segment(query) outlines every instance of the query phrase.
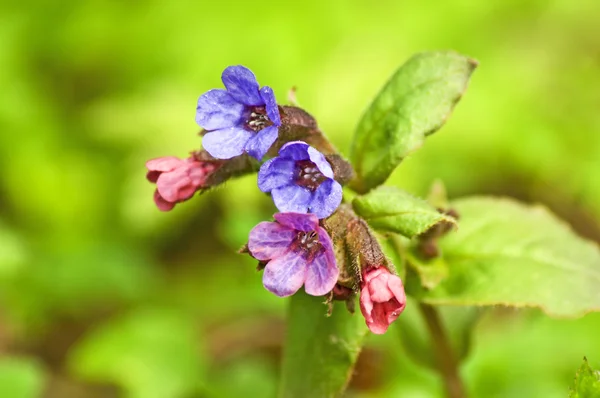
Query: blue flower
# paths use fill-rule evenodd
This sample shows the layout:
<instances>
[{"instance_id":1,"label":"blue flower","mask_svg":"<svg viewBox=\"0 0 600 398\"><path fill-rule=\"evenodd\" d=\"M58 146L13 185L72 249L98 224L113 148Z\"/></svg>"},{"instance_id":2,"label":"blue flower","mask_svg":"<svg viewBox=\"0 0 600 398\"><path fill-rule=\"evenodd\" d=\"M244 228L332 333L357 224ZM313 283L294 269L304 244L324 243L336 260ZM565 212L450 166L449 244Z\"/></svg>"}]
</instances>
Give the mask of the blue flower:
<instances>
[{"instance_id":1,"label":"blue flower","mask_svg":"<svg viewBox=\"0 0 600 398\"><path fill-rule=\"evenodd\" d=\"M246 152L260 161L278 137L278 129L281 124L278 108L273 91L270 87L266 86L260 89L255 76L250 70L245 67L240 65L227 67L221 76L226 89L214 89L207 92L200 97L198 101L196 116L196 121L199 126L208 131L203 138L203 146L213 157L221 159L228 159Z\"/></svg>"},{"instance_id":2,"label":"blue flower","mask_svg":"<svg viewBox=\"0 0 600 398\"><path fill-rule=\"evenodd\" d=\"M262 262L266 262L263 278L263 284L266 289L281 297L289 296L295 293L304 285L306 293L315 296L325 295L333 289L337 281L339 274L332 242L328 234L319 224L318 218L312 214L290 213L279 213L274 215L276 222L260 222L249 234L248 248L252 256Z\"/></svg>"},{"instance_id":3,"label":"blue flower","mask_svg":"<svg viewBox=\"0 0 600 398\"><path fill-rule=\"evenodd\" d=\"M342 197L342 186L335 180L331 166L323 154L302 141L288 142L281 148L278 156L265 162L261 167L258 174L258 185L262 192L271 192L274 203L280 212L313 213L320 219L327 217L333 213L341 203Z\"/></svg>"}]
</instances>

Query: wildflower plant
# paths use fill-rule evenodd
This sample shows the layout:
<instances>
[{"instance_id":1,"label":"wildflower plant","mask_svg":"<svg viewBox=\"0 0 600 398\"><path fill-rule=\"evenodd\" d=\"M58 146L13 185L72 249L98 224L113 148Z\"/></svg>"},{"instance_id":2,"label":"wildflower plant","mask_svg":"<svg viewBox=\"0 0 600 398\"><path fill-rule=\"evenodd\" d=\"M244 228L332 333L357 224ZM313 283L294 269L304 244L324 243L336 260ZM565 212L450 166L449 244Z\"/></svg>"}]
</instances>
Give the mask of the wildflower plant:
<instances>
[{"instance_id":1,"label":"wildflower plant","mask_svg":"<svg viewBox=\"0 0 600 398\"><path fill-rule=\"evenodd\" d=\"M450 397L465 396L458 369L465 352L446 334L447 322L468 334L483 306L536 307L552 316L580 316L591 311L600 311L600 252L597 246L580 238L541 206L524 205L505 198L470 197L449 202L442 184L435 183L426 201L397 188L382 185L399 164L445 123L464 92L477 62L453 52L432 52L415 55L399 68L362 116L355 132L348 160L334 148L309 112L297 107L277 103L271 87L260 87L253 73L244 66L230 66L221 74L225 89L213 89L199 97L195 119L203 130L202 148L186 159L164 157L147 161L148 180L156 184L154 199L159 210L170 211L175 205L235 177L257 172L257 188L271 197L277 211L272 220L262 221L249 232L248 242L241 252L256 258L266 291L280 297L291 297L280 395L287 397L330 397L342 393L368 331L381 335L395 326L408 353L441 373ZM404 310L418 312L427 327L432 344L426 346L417 340L410 317L403 321ZM449 319L453 310L447 306L462 307L468 315ZM343 189L354 192L344 199Z\"/></svg>"}]
</instances>

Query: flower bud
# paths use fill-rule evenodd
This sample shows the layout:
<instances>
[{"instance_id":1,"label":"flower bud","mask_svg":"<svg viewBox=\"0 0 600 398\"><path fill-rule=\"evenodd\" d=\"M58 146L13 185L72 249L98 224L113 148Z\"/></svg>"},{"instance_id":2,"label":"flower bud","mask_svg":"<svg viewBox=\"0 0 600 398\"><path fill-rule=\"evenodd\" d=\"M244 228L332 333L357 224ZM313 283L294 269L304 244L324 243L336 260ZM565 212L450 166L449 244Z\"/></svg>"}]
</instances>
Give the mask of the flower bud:
<instances>
[{"instance_id":1,"label":"flower bud","mask_svg":"<svg viewBox=\"0 0 600 398\"><path fill-rule=\"evenodd\" d=\"M370 330L376 334L382 334L386 332L390 324L397 319L404 309L406 304L406 298L403 285L401 279L397 276L392 274L384 267L378 267L376 268L369 268L363 272L363 279L361 283L360 302L361 311Z\"/></svg>"},{"instance_id":2,"label":"flower bud","mask_svg":"<svg viewBox=\"0 0 600 398\"><path fill-rule=\"evenodd\" d=\"M192 157L184 160L172 156L153 159L145 163L148 170L147 179L151 182L156 184L157 188L154 194L154 200L158 208L162 211L168 211L174 208L175 204L190 199L194 194L198 190L206 187L207 178L219 167L214 163L198 161Z\"/></svg>"}]
</instances>

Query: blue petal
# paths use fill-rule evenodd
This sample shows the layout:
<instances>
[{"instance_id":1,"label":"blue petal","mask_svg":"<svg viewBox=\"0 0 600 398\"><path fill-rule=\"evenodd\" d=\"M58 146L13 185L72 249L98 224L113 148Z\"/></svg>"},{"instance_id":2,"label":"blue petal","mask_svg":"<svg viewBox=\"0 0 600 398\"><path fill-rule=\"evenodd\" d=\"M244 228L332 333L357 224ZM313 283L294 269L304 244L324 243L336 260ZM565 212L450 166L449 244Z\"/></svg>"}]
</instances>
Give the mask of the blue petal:
<instances>
[{"instance_id":1,"label":"blue petal","mask_svg":"<svg viewBox=\"0 0 600 398\"><path fill-rule=\"evenodd\" d=\"M278 213L274 215L275 220L279 223L285 227L299 231L307 232L312 231L318 230L319 226L319 220L314 214L302 213L287 212L285 213Z\"/></svg>"},{"instance_id":2,"label":"blue petal","mask_svg":"<svg viewBox=\"0 0 600 398\"><path fill-rule=\"evenodd\" d=\"M261 97L259 91L259 86L255 76L249 69L240 65L227 67L222 74L222 80L229 94L236 100L246 105L255 106L264 105L264 102Z\"/></svg>"},{"instance_id":3,"label":"blue petal","mask_svg":"<svg viewBox=\"0 0 600 398\"><path fill-rule=\"evenodd\" d=\"M316 164L319 169L323 175L329 178L333 178L334 174L332 169L329 163L326 159L324 155L312 147L308 147L307 151L311 161Z\"/></svg>"},{"instance_id":4,"label":"blue petal","mask_svg":"<svg viewBox=\"0 0 600 398\"><path fill-rule=\"evenodd\" d=\"M336 180L327 180L322 183L314 192L312 195L312 199L309 205L309 211L315 214L320 219L330 216L340 205L342 198L342 187Z\"/></svg>"},{"instance_id":5,"label":"blue petal","mask_svg":"<svg viewBox=\"0 0 600 398\"><path fill-rule=\"evenodd\" d=\"M245 148L246 152L255 158L260 161L268 151L277 138L278 136L278 127L273 125L265 128L261 130L252 137L248 141Z\"/></svg>"},{"instance_id":6,"label":"blue petal","mask_svg":"<svg viewBox=\"0 0 600 398\"><path fill-rule=\"evenodd\" d=\"M279 257L285 254L291 244L297 233L294 229L285 226L276 222L261 222L250 231L248 242L248 248L253 257L261 261L268 260Z\"/></svg>"},{"instance_id":7,"label":"blue petal","mask_svg":"<svg viewBox=\"0 0 600 398\"><path fill-rule=\"evenodd\" d=\"M269 192L276 188L292 184L294 183L295 171L295 162L292 160L287 160L279 158L273 158L264 163L261 167L258 173L258 187L263 192Z\"/></svg>"},{"instance_id":8,"label":"blue petal","mask_svg":"<svg viewBox=\"0 0 600 398\"><path fill-rule=\"evenodd\" d=\"M284 297L289 296L297 292L305 281L307 268L307 264L305 260L300 254L290 251L287 253L268 262L264 270L263 279L263 284L265 288L280 297Z\"/></svg>"},{"instance_id":9,"label":"blue petal","mask_svg":"<svg viewBox=\"0 0 600 398\"><path fill-rule=\"evenodd\" d=\"M289 185L271 190L273 200L275 205L280 212L290 212L307 213L312 194L305 188L294 185Z\"/></svg>"},{"instance_id":10,"label":"blue petal","mask_svg":"<svg viewBox=\"0 0 600 398\"><path fill-rule=\"evenodd\" d=\"M214 157L220 159L228 159L240 155L244 152L244 148L247 142L252 137L253 133L242 128L234 127L230 128L217 130L208 133L203 137L202 144L205 150Z\"/></svg>"},{"instance_id":11,"label":"blue petal","mask_svg":"<svg viewBox=\"0 0 600 398\"><path fill-rule=\"evenodd\" d=\"M289 142L282 147L279 152L279 156L283 158L287 158L295 160L304 160L309 159L308 147L310 148L308 144L302 141L293 141Z\"/></svg>"},{"instance_id":12,"label":"blue petal","mask_svg":"<svg viewBox=\"0 0 600 398\"><path fill-rule=\"evenodd\" d=\"M207 130L213 130L232 127L240 124L245 107L243 104L237 101L229 94L224 90L218 89L214 89L207 92L200 97L198 101L196 113L196 123L201 127Z\"/></svg>"},{"instance_id":13,"label":"blue petal","mask_svg":"<svg viewBox=\"0 0 600 398\"><path fill-rule=\"evenodd\" d=\"M323 228L319 227L318 232L319 240L323 247L323 251L318 255L308 264L305 285L305 290L307 294L315 296L321 296L326 294L332 290L336 283L339 275L339 270L336 265L335 256L332 243L329 237Z\"/></svg>"},{"instance_id":14,"label":"blue petal","mask_svg":"<svg viewBox=\"0 0 600 398\"><path fill-rule=\"evenodd\" d=\"M277 105L273 90L269 86L265 86L260 89L260 95L265 104L267 114L269 118L276 126L280 126L281 124L279 109Z\"/></svg>"}]
</instances>

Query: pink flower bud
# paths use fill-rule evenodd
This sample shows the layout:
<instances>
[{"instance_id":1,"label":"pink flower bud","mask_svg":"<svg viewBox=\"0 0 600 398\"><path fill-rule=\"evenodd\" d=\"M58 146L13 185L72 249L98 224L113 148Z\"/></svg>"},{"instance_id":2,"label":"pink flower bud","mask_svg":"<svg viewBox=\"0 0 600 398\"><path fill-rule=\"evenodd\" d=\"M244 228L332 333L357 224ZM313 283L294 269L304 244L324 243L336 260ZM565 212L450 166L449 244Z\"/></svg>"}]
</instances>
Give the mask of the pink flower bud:
<instances>
[{"instance_id":1,"label":"pink flower bud","mask_svg":"<svg viewBox=\"0 0 600 398\"><path fill-rule=\"evenodd\" d=\"M396 320L404 309L406 304L406 298L403 285L401 279L397 276L392 274L384 267L369 268L363 275L363 280L361 284L360 303L361 312L365 318L367 325L372 332L376 334L381 334L385 333L391 323Z\"/></svg>"},{"instance_id":2,"label":"pink flower bud","mask_svg":"<svg viewBox=\"0 0 600 398\"><path fill-rule=\"evenodd\" d=\"M206 187L206 181L210 174L215 171L218 166L210 162L198 161L192 158L182 160L176 157L162 157L146 161L146 167L149 170L146 177L151 182L156 183L157 188L154 194L154 200L160 211L169 211L178 203L186 200L192 197L197 190Z\"/></svg>"}]
</instances>

